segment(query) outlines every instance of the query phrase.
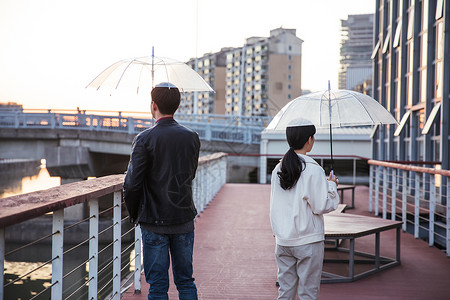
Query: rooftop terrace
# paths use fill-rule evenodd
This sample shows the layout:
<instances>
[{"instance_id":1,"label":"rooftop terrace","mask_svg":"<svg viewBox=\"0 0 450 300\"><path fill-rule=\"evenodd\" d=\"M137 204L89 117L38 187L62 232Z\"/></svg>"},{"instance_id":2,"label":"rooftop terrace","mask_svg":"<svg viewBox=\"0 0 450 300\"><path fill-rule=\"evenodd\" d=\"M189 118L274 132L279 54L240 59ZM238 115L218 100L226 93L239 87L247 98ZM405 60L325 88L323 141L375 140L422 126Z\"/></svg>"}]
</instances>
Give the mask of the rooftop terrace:
<instances>
[{"instance_id":1,"label":"rooftop terrace","mask_svg":"<svg viewBox=\"0 0 450 300\"><path fill-rule=\"evenodd\" d=\"M194 254L194 275L199 293L199 299L276 299L278 293L275 285L277 268L274 256L275 240L271 231L269 219L269 204L270 186L251 184L226 184L196 221L196 236ZM445 253L408 233L401 232L401 265L392 268L350 283L322 284L319 299L446 299L450 294L450 260ZM355 209L347 209L345 213L372 216L368 211L369 188L358 185L355 192ZM395 230L381 232L381 254L395 257ZM356 239L356 250L365 251L374 251L374 238L369 236ZM135 296L133 286L125 293L123 299L147 299L148 285L142 275L142 294ZM177 299L177 292L175 286L171 280L169 299ZM343 268L343 273L348 272L345 265L335 266L325 265L324 269L331 268Z\"/></svg>"}]
</instances>

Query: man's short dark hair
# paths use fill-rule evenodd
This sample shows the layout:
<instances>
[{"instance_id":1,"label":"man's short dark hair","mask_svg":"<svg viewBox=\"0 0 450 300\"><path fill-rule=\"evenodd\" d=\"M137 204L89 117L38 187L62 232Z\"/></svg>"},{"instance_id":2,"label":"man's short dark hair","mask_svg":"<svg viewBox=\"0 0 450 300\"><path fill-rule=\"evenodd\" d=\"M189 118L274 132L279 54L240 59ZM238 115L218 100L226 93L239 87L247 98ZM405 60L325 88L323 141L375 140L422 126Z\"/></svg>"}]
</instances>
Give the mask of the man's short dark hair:
<instances>
[{"instance_id":1,"label":"man's short dark hair","mask_svg":"<svg viewBox=\"0 0 450 300\"><path fill-rule=\"evenodd\" d=\"M163 114L168 115L173 115L179 107L180 103L180 93L177 87L155 87L151 92L151 97L153 102L155 102L157 106L159 111Z\"/></svg>"}]
</instances>

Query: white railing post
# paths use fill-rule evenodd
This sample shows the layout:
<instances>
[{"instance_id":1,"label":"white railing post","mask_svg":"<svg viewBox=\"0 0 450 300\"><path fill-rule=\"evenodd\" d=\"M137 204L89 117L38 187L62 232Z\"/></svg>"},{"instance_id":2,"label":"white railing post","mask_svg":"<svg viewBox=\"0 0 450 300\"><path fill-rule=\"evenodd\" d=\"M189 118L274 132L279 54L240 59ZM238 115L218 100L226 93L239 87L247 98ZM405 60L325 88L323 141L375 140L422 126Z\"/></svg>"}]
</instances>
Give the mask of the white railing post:
<instances>
[{"instance_id":1,"label":"white railing post","mask_svg":"<svg viewBox=\"0 0 450 300\"><path fill-rule=\"evenodd\" d=\"M357 163L356 165L356 160L354 157L353 162L353 185L357 184L356 183L356 171Z\"/></svg>"},{"instance_id":2,"label":"white railing post","mask_svg":"<svg viewBox=\"0 0 450 300\"><path fill-rule=\"evenodd\" d=\"M133 134L134 132L134 119L132 117L128 117L127 120L127 124L126 122L128 129L127 127L128 131L129 134Z\"/></svg>"},{"instance_id":3,"label":"white railing post","mask_svg":"<svg viewBox=\"0 0 450 300\"><path fill-rule=\"evenodd\" d=\"M429 196L430 194L429 211L429 245L433 247L434 241L434 224L436 200L435 176L433 173L430 177L430 191Z\"/></svg>"},{"instance_id":4,"label":"white railing post","mask_svg":"<svg viewBox=\"0 0 450 300\"><path fill-rule=\"evenodd\" d=\"M387 188L388 184L387 177L388 169L387 167L383 167L383 188L382 207L382 215L383 219L386 219L387 217Z\"/></svg>"},{"instance_id":5,"label":"white railing post","mask_svg":"<svg viewBox=\"0 0 450 300\"><path fill-rule=\"evenodd\" d=\"M88 296L88 300L97 299L98 289L98 244L99 214L99 210L98 199L94 199L89 202L90 217L89 224L89 275Z\"/></svg>"},{"instance_id":6,"label":"white railing post","mask_svg":"<svg viewBox=\"0 0 450 300\"><path fill-rule=\"evenodd\" d=\"M52 239L52 278L51 299L55 300L62 299L63 289L63 261L64 221L64 209L53 212L53 223L52 230L53 234Z\"/></svg>"},{"instance_id":7,"label":"white railing post","mask_svg":"<svg viewBox=\"0 0 450 300\"><path fill-rule=\"evenodd\" d=\"M212 129L210 123L207 123L205 127L205 140L207 141L211 141L212 139Z\"/></svg>"},{"instance_id":8,"label":"white railing post","mask_svg":"<svg viewBox=\"0 0 450 300\"><path fill-rule=\"evenodd\" d=\"M446 180L447 184L446 185L446 249L447 257L450 257L450 181L450 177L447 177Z\"/></svg>"},{"instance_id":9,"label":"white railing post","mask_svg":"<svg viewBox=\"0 0 450 300\"><path fill-rule=\"evenodd\" d=\"M0 278L0 300L3 300L4 298L4 269L5 249L5 230L2 226L2 228L0 228L0 271L1 269Z\"/></svg>"},{"instance_id":10,"label":"white railing post","mask_svg":"<svg viewBox=\"0 0 450 300\"><path fill-rule=\"evenodd\" d=\"M415 198L414 199L414 236L415 238L419 238L419 224L420 220L419 216L420 210L420 177L415 171L414 173L415 181L414 194Z\"/></svg>"},{"instance_id":11,"label":"white railing post","mask_svg":"<svg viewBox=\"0 0 450 300\"><path fill-rule=\"evenodd\" d=\"M139 225L138 224L135 228L135 263L134 284L134 289L135 289L134 293L136 294L140 294L141 292L141 268L142 263L141 238L142 240L141 230Z\"/></svg>"},{"instance_id":12,"label":"white railing post","mask_svg":"<svg viewBox=\"0 0 450 300\"><path fill-rule=\"evenodd\" d=\"M397 174L396 169L392 168L391 171L392 181L391 208L391 220L395 220L396 218L396 203L397 185Z\"/></svg>"},{"instance_id":13,"label":"white railing post","mask_svg":"<svg viewBox=\"0 0 450 300\"><path fill-rule=\"evenodd\" d=\"M113 284L112 299L116 300L120 300L121 270L121 204L122 196L121 191L117 191L119 192L114 192L113 211L113 243Z\"/></svg>"},{"instance_id":14,"label":"white railing post","mask_svg":"<svg viewBox=\"0 0 450 300\"><path fill-rule=\"evenodd\" d=\"M402 226L403 231L407 232L407 177L408 171L404 170L402 170L402 195L402 220L403 224Z\"/></svg>"},{"instance_id":15,"label":"white railing post","mask_svg":"<svg viewBox=\"0 0 450 300\"><path fill-rule=\"evenodd\" d=\"M374 202L375 210L375 216L378 216L379 214L379 193L380 177L379 170L382 168L379 166L377 166L375 176L376 176L375 181L375 204Z\"/></svg>"},{"instance_id":16,"label":"white railing post","mask_svg":"<svg viewBox=\"0 0 450 300\"><path fill-rule=\"evenodd\" d=\"M373 208L373 185L373 174L375 167L372 165L370 165L369 168L369 209L368 207L369 212L372 212Z\"/></svg>"}]
</instances>

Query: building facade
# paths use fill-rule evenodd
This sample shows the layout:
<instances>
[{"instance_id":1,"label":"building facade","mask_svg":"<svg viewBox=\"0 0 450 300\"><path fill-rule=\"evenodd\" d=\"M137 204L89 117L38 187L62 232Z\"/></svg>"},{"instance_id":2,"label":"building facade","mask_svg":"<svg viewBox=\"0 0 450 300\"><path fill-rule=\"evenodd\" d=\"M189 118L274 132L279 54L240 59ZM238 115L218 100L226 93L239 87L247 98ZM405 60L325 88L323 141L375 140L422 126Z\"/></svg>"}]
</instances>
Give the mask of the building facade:
<instances>
[{"instance_id":1,"label":"building facade","mask_svg":"<svg viewBox=\"0 0 450 300\"><path fill-rule=\"evenodd\" d=\"M449 161L450 77L450 1L438 0L376 0L376 7L373 57L373 96L394 115L400 124L393 126L381 126L375 132L373 139L373 158L381 160L439 162L442 169L450 169Z\"/></svg>"},{"instance_id":2,"label":"building facade","mask_svg":"<svg viewBox=\"0 0 450 300\"><path fill-rule=\"evenodd\" d=\"M371 55L373 47L373 36L374 14L361 14L359 15L349 15L346 20L341 20L341 31L340 60L340 67L338 81L338 88L341 89L354 90L372 76L372 64Z\"/></svg>"},{"instance_id":3,"label":"building facade","mask_svg":"<svg viewBox=\"0 0 450 300\"><path fill-rule=\"evenodd\" d=\"M193 58L186 63L191 66L191 68L197 71L210 86L214 89L215 93L213 92L182 93L181 103L178 112L186 114L225 114L225 84L226 54L232 48L223 48L218 53L208 53L197 59Z\"/></svg>"},{"instance_id":4,"label":"building facade","mask_svg":"<svg viewBox=\"0 0 450 300\"><path fill-rule=\"evenodd\" d=\"M269 37L252 37L247 39L244 46L229 51L226 58L226 93L225 114L229 115L250 116L273 116L286 104L293 99L301 95L301 72L302 40L296 36L296 29L289 29L280 28L271 30Z\"/></svg>"}]
</instances>

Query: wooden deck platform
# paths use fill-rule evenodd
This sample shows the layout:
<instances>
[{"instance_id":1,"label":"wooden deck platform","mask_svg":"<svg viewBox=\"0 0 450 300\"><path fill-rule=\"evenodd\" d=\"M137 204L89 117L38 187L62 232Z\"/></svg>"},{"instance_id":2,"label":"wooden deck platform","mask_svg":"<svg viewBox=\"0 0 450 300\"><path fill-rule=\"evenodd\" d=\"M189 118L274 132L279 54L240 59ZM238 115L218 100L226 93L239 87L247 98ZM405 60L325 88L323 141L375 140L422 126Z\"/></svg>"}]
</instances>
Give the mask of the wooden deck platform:
<instances>
[{"instance_id":1,"label":"wooden deck platform","mask_svg":"<svg viewBox=\"0 0 450 300\"><path fill-rule=\"evenodd\" d=\"M270 185L226 184L216 197L197 220L194 255L194 274L199 293L199 299L276 299L278 293L275 285L277 268L274 256L275 240L271 231L269 217L269 203ZM415 239L411 234L401 232L401 265L350 283L321 284L320 299L448 299L450 294L450 260L443 251L429 246L426 242ZM355 209L347 210L346 214L374 216L368 212L368 187L357 187L355 191ZM396 230L389 230L381 233L380 250L382 256L395 257ZM364 252L374 251L375 243L373 236L365 236L357 239L355 243L355 249ZM133 286L124 295L123 299L147 299L148 285L142 275L142 295L133 295ZM348 273L348 269L342 264L323 267L328 271ZM171 282L169 293L169 299L178 299L175 285Z\"/></svg>"}]
</instances>

